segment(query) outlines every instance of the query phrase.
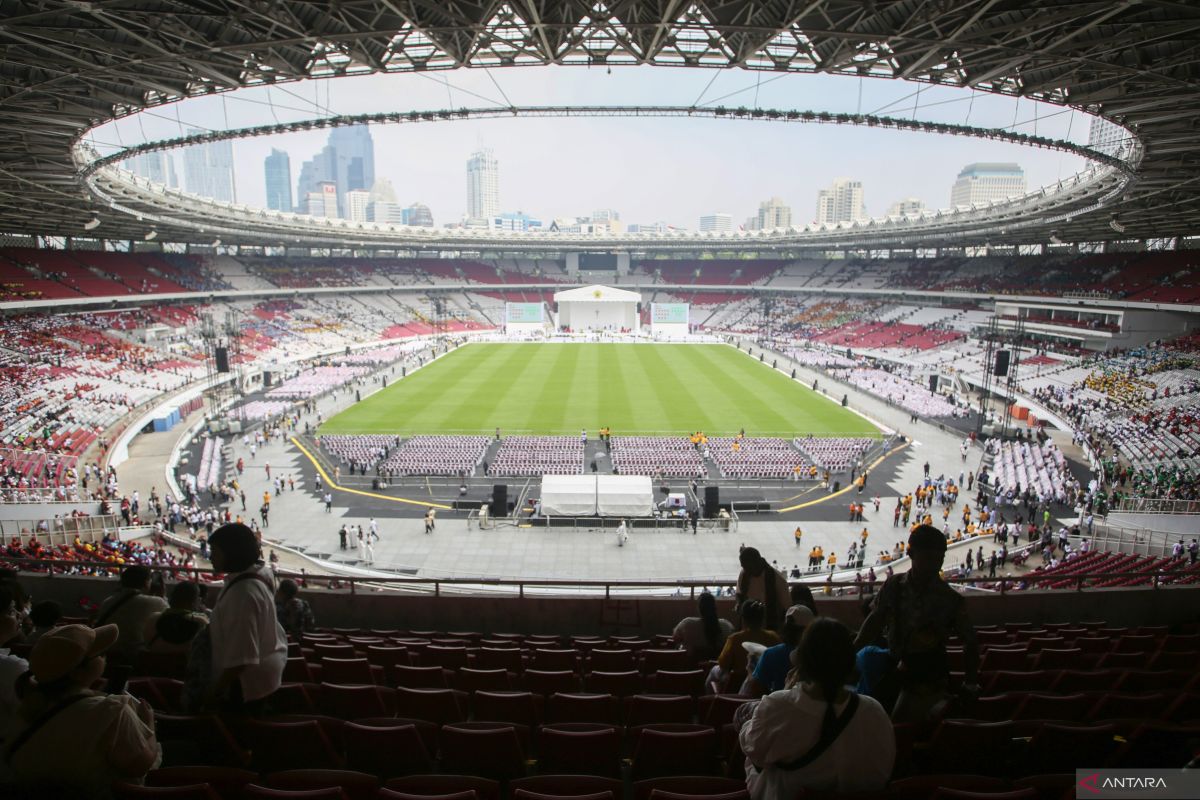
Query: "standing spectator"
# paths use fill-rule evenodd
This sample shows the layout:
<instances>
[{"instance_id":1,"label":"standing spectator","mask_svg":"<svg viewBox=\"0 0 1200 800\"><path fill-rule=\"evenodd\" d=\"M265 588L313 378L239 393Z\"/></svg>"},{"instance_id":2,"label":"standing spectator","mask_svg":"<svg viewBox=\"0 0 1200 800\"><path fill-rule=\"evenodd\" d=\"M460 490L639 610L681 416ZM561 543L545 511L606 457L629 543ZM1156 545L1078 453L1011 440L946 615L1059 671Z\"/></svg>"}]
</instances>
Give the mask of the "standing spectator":
<instances>
[{"instance_id":1,"label":"standing spectator","mask_svg":"<svg viewBox=\"0 0 1200 800\"><path fill-rule=\"evenodd\" d=\"M19 786L36 788L40 797L108 798L110 784L115 780L138 782L161 762L161 750L155 738L153 712L146 702L125 694L103 694L90 689L106 670L105 652L117 643L119 632L117 625L104 625L93 629L83 625L66 625L44 635L31 651L28 677L23 680L23 696L18 712L19 725L5 744L12 777Z\"/></svg>"},{"instance_id":2,"label":"standing spectator","mask_svg":"<svg viewBox=\"0 0 1200 800\"><path fill-rule=\"evenodd\" d=\"M733 633L733 625L726 620L719 618L716 603L712 594L705 592L698 597L699 616L683 618L676 626L672 634L673 640L688 651L693 661L697 662L714 659L719 655L728 636Z\"/></svg>"},{"instance_id":3,"label":"standing spectator","mask_svg":"<svg viewBox=\"0 0 1200 800\"><path fill-rule=\"evenodd\" d=\"M298 596L299 588L295 581L288 579L279 581L279 587L275 596L276 610L279 621L286 633L297 639L301 633L315 629L316 625L315 616L308 601Z\"/></svg>"},{"instance_id":4,"label":"standing spectator","mask_svg":"<svg viewBox=\"0 0 1200 800\"><path fill-rule=\"evenodd\" d=\"M949 637L957 633L963 645L966 692L977 692L978 648L964 599L939 577L946 553L946 541L941 532L928 524L915 528L909 539L911 566L907 573L890 576L881 589L875 608L862 624L856 643L856 650L875 643L884 632L895 665L892 679L899 682L899 695L891 714L895 722L923 722L949 702L949 659L946 648Z\"/></svg>"},{"instance_id":5,"label":"standing spectator","mask_svg":"<svg viewBox=\"0 0 1200 800\"><path fill-rule=\"evenodd\" d=\"M277 618L274 600L275 590L273 573L260 560L260 546L252 531L244 525L235 523L225 525L215 531L210 541L213 569L226 573L225 586L213 610L210 631L212 650L212 694L225 708L236 713L256 714L263 711L269 697L280 687L287 654L286 635Z\"/></svg>"},{"instance_id":6,"label":"standing spectator","mask_svg":"<svg viewBox=\"0 0 1200 800\"><path fill-rule=\"evenodd\" d=\"M740 744L747 757L746 774L747 788L753 800L797 797L807 789L830 793L881 792L891 774L896 748L892 725L883 708L873 698L857 695L845 687L856 665L851 632L839 621L820 618L808 626L796 650L798 682L787 689L764 697L739 733Z\"/></svg>"},{"instance_id":7,"label":"standing spectator","mask_svg":"<svg viewBox=\"0 0 1200 800\"><path fill-rule=\"evenodd\" d=\"M765 627L778 631L783 621L783 615L788 605L788 585L785 577L773 569L756 548L748 547L742 550L739 556L741 567L737 583L737 600L739 609L746 600L755 599L764 605L765 619Z\"/></svg>"},{"instance_id":8,"label":"standing spectator","mask_svg":"<svg viewBox=\"0 0 1200 800\"><path fill-rule=\"evenodd\" d=\"M120 577L120 587L117 592L105 599L92 623L96 628L110 623L117 627L119 636L111 652L111 666L132 664L145 642L144 634L148 621L156 615L166 610L167 604L164 598L151 594L151 569L142 565L134 565L125 568Z\"/></svg>"}]
</instances>

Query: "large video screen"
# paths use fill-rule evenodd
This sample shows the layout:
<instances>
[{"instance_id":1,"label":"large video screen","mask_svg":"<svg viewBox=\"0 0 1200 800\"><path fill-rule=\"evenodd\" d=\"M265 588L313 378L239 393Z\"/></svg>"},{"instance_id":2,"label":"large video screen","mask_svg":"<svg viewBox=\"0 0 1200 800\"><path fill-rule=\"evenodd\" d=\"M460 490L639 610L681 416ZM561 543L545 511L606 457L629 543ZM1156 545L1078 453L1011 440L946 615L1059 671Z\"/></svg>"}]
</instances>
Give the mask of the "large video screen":
<instances>
[{"instance_id":1,"label":"large video screen","mask_svg":"<svg viewBox=\"0 0 1200 800\"><path fill-rule=\"evenodd\" d=\"M584 252L579 254L579 268L583 270L617 270L617 255L614 253L602 252Z\"/></svg>"},{"instance_id":2,"label":"large video screen","mask_svg":"<svg viewBox=\"0 0 1200 800\"><path fill-rule=\"evenodd\" d=\"M670 304L652 303L651 324L689 324L689 304Z\"/></svg>"},{"instance_id":3,"label":"large video screen","mask_svg":"<svg viewBox=\"0 0 1200 800\"><path fill-rule=\"evenodd\" d=\"M542 303L510 303L506 303L506 321L509 323L540 323L544 321Z\"/></svg>"}]
</instances>

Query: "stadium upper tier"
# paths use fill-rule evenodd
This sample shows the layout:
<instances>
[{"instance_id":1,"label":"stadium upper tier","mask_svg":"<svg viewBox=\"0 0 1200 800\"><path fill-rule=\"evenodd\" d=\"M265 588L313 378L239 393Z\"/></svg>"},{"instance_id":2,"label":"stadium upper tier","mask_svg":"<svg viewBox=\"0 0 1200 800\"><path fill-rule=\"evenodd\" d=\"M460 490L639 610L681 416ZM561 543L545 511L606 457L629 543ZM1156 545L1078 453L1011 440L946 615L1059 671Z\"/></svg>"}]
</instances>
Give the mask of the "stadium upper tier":
<instances>
[{"instance_id":1,"label":"stadium upper tier","mask_svg":"<svg viewBox=\"0 0 1200 800\"><path fill-rule=\"evenodd\" d=\"M1057 9L1053 24L1045 25L1045 9L1035 4L940 3L915 12L912 3L864 4L850 0L830 0L797 10L786 4L740 3L675 5L634 1L608 5L602 15L587 3L521 4L459 6L373 2L339 4L216 2L164 24L158 12L123 6L96 15L91 3L46 6L18 0L7 5L1 37L8 67L0 88L4 111L0 141L7 163L0 180L0 232L69 236L99 227L99 235L116 240L139 240L164 206L142 206L113 180L88 192L78 146L88 131L115 119L190 97L314 78L520 65L651 65L828 74L905 80L1072 106L1122 125L1128 176L1103 168L1115 181L1072 209L1056 208L1048 196L1013 205L998 218L964 231L943 227L940 236L963 235L966 244L1047 242L1057 233L1068 242L1192 235L1200 226L1194 170L1199 67L1190 59L1198 10L1185 4L1129 3L1114 7L1079 4ZM212 216L227 241L279 242L280 224L244 213L233 226ZM186 213L159 221L160 240L209 244L215 234ZM358 232L304 229L305 242L350 241ZM909 236L909 226L899 226L876 240L898 242Z\"/></svg>"},{"instance_id":2,"label":"stadium upper tier","mask_svg":"<svg viewBox=\"0 0 1200 800\"><path fill-rule=\"evenodd\" d=\"M610 273L601 282L616 280L650 289L659 284L686 301L699 305L724 305L749 296L749 291L720 291L719 287L746 287L750 291L869 293L946 293L970 295L1069 297L1142 303L1200 304L1200 251L1177 250L1083 255L948 257L925 259L633 259L629 276ZM489 286L488 296L525 302L553 294L514 288L581 282L567 273L561 259L339 258L231 257L18 248L0 250L0 303L165 294L272 291L327 288L395 289L420 290L425 287L474 285Z\"/></svg>"}]
</instances>

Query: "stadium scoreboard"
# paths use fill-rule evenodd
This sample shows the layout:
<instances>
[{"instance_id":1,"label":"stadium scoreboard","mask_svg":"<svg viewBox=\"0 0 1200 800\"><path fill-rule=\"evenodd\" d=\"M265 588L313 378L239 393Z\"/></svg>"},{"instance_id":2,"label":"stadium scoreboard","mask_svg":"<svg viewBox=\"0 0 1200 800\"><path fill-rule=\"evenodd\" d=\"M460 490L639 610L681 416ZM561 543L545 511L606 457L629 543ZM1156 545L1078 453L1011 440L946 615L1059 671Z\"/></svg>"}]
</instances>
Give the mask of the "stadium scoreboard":
<instances>
[{"instance_id":1,"label":"stadium scoreboard","mask_svg":"<svg viewBox=\"0 0 1200 800\"><path fill-rule=\"evenodd\" d=\"M653 303L651 311L651 324L689 324L689 305L676 303L667 304L661 303Z\"/></svg>"},{"instance_id":2,"label":"stadium scoreboard","mask_svg":"<svg viewBox=\"0 0 1200 800\"><path fill-rule=\"evenodd\" d=\"M542 323L544 319L544 307L542 303L518 303L508 302L506 306L506 323Z\"/></svg>"}]
</instances>

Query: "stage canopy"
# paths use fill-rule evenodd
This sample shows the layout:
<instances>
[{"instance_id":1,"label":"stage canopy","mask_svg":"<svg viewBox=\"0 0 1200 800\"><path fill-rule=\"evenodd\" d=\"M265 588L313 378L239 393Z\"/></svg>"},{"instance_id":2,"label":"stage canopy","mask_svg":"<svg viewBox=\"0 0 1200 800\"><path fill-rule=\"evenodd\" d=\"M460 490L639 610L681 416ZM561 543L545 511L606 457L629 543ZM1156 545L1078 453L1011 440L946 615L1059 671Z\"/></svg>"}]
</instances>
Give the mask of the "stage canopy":
<instances>
[{"instance_id":1,"label":"stage canopy","mask_svg":"<svg viewBox=\"0 0 1200 800\"><path fill-rule=\"evenodd\" d=\"M650 516L654 511L652 482L648 476L600 475L544 475L542 483L541 507L544 515L551 516L584 516L631 517Z\"/></svg>"},{"instance_id":2,"label":"stage canopy","mask_svg":"<svg viewBox=\"0 0 1200 800\"><path fill-rule=\"evenodd\" d=\"M592 285L558 292L553 296L558 309L558 324L576 331L587 330L638 330L640 321L637 307L641 299L640 293L599 285Z\"/></svg>"}]
</instances>

